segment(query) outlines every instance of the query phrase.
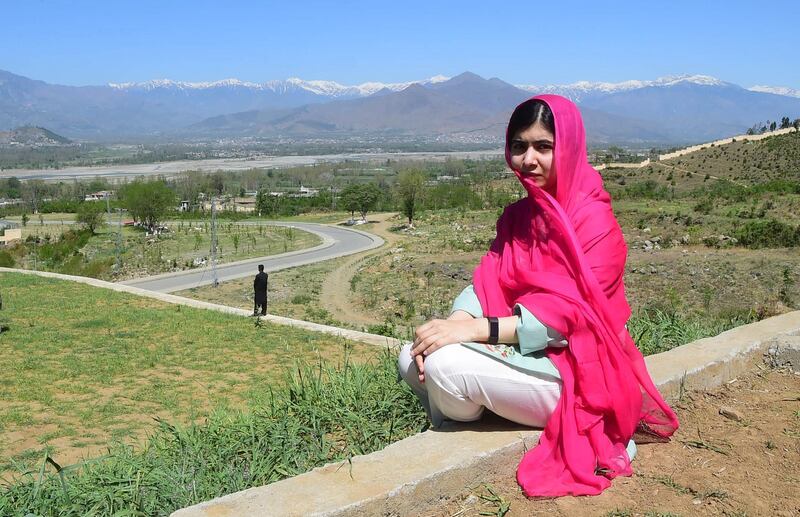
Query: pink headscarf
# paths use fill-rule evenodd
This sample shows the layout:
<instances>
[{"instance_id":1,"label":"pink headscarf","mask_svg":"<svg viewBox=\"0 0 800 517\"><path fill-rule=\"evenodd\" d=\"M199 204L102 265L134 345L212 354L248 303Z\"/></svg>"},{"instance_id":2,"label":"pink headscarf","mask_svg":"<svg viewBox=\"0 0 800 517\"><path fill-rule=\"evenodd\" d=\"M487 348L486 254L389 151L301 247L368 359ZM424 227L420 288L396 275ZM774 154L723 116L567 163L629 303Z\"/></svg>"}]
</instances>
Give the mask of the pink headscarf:
<instances>
[{"instance_id":1,"label":"pink headscarf","mask_svg":"<svg viewBox=\"0 0 800 517\"><path fill-rule=\"evenodd\" d=\"M532 179L514 170L529 196L507 207L497 222L497 237L474 273L474 286L485 315L500 317L511 316L514 305L520 303L546 325L560 332L570 342L567 348L548 347L547 355L558 369L563 383L561 397L542 434L538 445L522 458L516 478L528 497L550 497L566 495L596 495L609 486L613 477L632 474L626 446L638 427L666 438L678 427L678 419L655 388L642 357L624 325L632 313L625 296L623 277L627 248L599 174L587 163L584 127L577 107L569 100L552 94L533 97L549 105L555 121L553 170L557 176L556 198L535 185ZM512 169L509 144L514 135L506 134L506 160Z\"/></svg>"}]
</instances>

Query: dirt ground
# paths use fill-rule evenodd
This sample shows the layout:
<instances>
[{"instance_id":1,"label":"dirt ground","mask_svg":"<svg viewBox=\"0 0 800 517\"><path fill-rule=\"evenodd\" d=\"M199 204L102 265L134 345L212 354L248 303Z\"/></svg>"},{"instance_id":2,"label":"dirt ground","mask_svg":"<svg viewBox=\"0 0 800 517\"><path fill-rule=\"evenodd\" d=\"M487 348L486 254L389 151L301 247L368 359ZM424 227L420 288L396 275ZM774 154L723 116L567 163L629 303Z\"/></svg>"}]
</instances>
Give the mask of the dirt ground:
<instances>
[{"instance_id":1,"label":"dirt ground","mask_svg":"<svg viewBox=\"0 0 800 517\"><path fill-rule=\"evenodd\" d=\"M350 296L341 295L350 291L350 282L360 265L368 258L379 253L383 253L386 248L391 248L399 238L397 234L389 231L394 213L382 213L370 216L370 222L374 223L368 231L378 235L387 242L383 247L349 257L328 275L323 282L320 297L321 306L329 311L335 319L353 324L360 324L367 325L380 323L383 321L375 318L373 313L361 310L354 305Z\"/></svg>"},{"instance_id":2,"label":"dirt ground","mask_svg":"<svg viewBox=\"0 0 800 517\"><path fill-rule=\"evenodd\" d=\"M430 517L488 515L525 516L532 515L565 516L682 516L705 515L740 516L800 516L800 374L760 367L710 392L689 392L673 404L682 425L668 444L642 444L633 463L635 474L629 478L618 478L608 490L596 497L568 497L552 500L527 500L516 484L513 470L501 478L488 479L458 495ZM727 418L719 412L723 408L731 413Z\"/></svg>"}]
</instances>

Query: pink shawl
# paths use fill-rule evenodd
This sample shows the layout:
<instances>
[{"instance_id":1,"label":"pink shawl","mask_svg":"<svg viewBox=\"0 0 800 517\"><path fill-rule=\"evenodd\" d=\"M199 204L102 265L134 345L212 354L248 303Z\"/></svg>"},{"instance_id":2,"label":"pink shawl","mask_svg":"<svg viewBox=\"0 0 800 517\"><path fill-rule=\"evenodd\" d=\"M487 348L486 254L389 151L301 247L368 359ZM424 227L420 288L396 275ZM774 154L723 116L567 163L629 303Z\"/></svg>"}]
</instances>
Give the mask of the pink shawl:
<instances>
[{"instance_id":1,"label":"pink shawl","mask_svg":"<svg viewBox=\"0 0 800 517\"><path fill-rule=\"evenodd\" d=\"M627 248L599 174L587 163L584 127L577 107L565 98L550 94L534 97L545 102L554 114L555 126L553 169L557 175L557 190L555 198L533 184L531 179L514 170L529 196L507 207L497 222L497 238L474 272L474 287L486 316L509 317L515 304L520 303L545 324L563 334L570 344L567 348L548 347L547 354L561 374L563 384L561 397L543 432L538 445L524 455L517 472L517 480L527 496L597 495L610 485L613 477L632 474L626 445L638 427L666 438L678 427L678 419L655 388L641 355L624 326L632 313L625 296L623 277ZM509 142L514 135L506 134L506 159L510 167Z\"/></svg>"}]
</instances>

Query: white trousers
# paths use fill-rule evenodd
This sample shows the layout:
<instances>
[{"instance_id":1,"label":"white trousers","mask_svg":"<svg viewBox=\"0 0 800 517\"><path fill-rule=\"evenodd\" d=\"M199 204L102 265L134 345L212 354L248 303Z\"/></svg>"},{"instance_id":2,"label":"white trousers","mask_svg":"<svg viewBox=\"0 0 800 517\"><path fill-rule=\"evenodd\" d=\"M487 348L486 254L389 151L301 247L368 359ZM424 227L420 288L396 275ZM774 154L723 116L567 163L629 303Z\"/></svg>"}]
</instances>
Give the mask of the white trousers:
<instances>
[{"instance_id":1,"label":"white trousers","mask_svg":"<svg viewBox=\"0 0 800 517\"><path fill-rule=\"evenodd\" d=\"M533 427L544 427L559 400L561 389L561 381L545 375L541 376L520 370L459 344L447 345L437 350L425 358L425 383L420 383L416 366L410 355L410 343L401 350L398 361L400 375L410 386L420 399L434 426L439 426L444 419L466 422L478 420L486 408L498 415L514 422Z\"/></svg>"}]
</instances>

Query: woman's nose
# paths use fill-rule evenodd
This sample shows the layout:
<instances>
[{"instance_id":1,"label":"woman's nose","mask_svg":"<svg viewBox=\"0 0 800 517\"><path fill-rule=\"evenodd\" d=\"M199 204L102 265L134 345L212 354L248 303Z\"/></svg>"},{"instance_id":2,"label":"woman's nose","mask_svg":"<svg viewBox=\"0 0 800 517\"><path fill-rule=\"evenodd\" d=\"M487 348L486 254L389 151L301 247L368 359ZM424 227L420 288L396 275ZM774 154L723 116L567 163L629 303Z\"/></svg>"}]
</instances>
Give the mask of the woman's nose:
<instances>
[{"instance_id":1,"label":"woman's nose","mask_svg":"<svg viewBox=\"0 0 800 517\"><path fill-rule=\"evenodd\" d=\"M536 153L533 147L529 147L526 151L523 157L523 164L528 167L533 166L537 164Z\"/></svg>"}]
</instances>

